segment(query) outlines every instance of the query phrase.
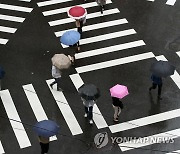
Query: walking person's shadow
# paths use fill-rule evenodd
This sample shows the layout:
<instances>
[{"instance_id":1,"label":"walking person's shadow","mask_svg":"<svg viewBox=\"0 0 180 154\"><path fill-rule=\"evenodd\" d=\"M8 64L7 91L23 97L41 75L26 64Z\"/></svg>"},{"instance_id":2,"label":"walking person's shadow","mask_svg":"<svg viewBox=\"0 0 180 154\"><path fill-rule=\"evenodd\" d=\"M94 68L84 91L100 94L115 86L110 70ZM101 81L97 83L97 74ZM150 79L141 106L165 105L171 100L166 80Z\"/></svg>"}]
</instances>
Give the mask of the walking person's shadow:
<instances>
[{"instance_id":1,"label":"walking person's shadow","mask_svg":"<svg viewBox=\"0 0 180 154\"><path fill-rule=\"evenodd\" d=\"M160 109L160 101L158 98L155 103L155 100L153 98L151 93L149 93L149 97L150 103L151 107L150 105L149 115L159 114L161 112Z\"/></svg>"}]
</instances>

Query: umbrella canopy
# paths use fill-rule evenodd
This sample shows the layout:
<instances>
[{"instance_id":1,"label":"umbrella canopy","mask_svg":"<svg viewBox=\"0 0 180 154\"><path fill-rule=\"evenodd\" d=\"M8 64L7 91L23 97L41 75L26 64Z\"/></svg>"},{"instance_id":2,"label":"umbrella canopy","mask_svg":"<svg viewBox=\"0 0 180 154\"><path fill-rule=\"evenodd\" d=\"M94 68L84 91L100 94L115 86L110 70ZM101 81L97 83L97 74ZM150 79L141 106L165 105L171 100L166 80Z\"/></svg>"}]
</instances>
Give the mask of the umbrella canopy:
<instances>
[{"instance_id":1,"label":"umbrella canopy","mask_svg":"<svg viewBox=\"0 0 180 154\"><path fill-rule=\"evenodd\" d=\"M160 61L162 60L158 61L152 64L150 70L154 75L161 77L167 77L174 74L175 68L175 66L174 66L170 63L167 61Z\"/></svg>"},{"instance_id":2,"label":"umbrella canopy","mask_svg":"<svg viewBox=\"0 0 180 154\"><path fill-rule=\"evenodd\" d=\"M71 64L70 60L66 55L62 54L55 54L51 59L53 65L60 69L65 69L69 68Z\"/></svg>"},{"instance_id":3,"label":"umbrella canopy","mask_svg":"<svg viewBox=\"0 0 180 154\"><path fill-rule=\"evenodd\" d=\"M71 30L66 32L61 36L60 41L60 42L64 44L65 45L69 45L67 46L72 45L73 45L77 43L80 39L80 33L74 30Z\"/></svg>"},{"instance_id":4,"label":"umbrella canopy","mask_svg":"<svg viewBox=\"0 0 180 154\"><path fill-rule=\"evenodd\" d=\"M128 89L126 86L117 84L118 85L116 85L111 88L110 89L110 93L112 97L120 98L121 99L129 94Z\"/></svg>"},{"instance_id":5,"label":"umbrella canopy","mask_svg":"<svg viewBox=\"0 0 180 154\"><path fill-rule=\"evenodd\" d=\"M59 131L60 127L53 121L49 120L45 120L38 122L34 125L33 129L37 134L38 136L49 137L56 135Z\"/></svg>"},{"instance_id":6,"label":"umbrella canopy","mask_svg":"<svg viewBox=\"0 0 180 154\"><path fill-rule=\"evenodd\" d=\"M99 98L100 96L100 91L99 90L95 85L91 84L83 84L78 90L79 93L81 97L85 99L86 100L95 100Z\"/></svg>"},{"instance_id":7,"label":"umbrella canopy","mask_svg":"<svg viewBox=\"0 0 180 154\"><path fill-rule=\"evenodd\" d=\"M75 6L71 8L70 8L67 13L68 13L68 16L74 19L79 19L84 18L87 14L87 13L86 9L80 6Z\"/></svg>"}]
</instances>

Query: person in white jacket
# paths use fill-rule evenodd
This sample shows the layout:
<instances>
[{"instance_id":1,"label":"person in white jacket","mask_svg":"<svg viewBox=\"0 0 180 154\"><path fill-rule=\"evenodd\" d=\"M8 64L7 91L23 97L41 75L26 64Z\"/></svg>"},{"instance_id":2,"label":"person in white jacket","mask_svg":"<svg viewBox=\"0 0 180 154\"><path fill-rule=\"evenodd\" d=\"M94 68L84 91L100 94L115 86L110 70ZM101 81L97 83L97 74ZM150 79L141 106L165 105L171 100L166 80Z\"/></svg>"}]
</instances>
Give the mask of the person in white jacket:
<instances>
[{"instance_id":1,"label":"person in white jacket","mask_svg":"<svg viewBox=\"0 0 180 154\"><path fill-rule=\"evenodd\" d=\"M85 99L81 97L81 99L83 102L83 104L85 108L85 113L84 117L87 118L88 117L90 125L91 124L93 124L93 107L96 102L95 100L85 100Z\"/></svg>"},{"instance_id":2,"label":"person in white jacket","mask_svg":"<svg viewBox=\"0 0 180 154\"><path fill-rule=\"evenodd\" d=\"M56 84L57 84L57 91L62 91L61 87L60 89L60 84L61 80L60 82L61 78L61 74L62 74L60 70L60 68L59 70L56 66L52 65L52 77L56 80L50 84L50 86L53 90L53 85Z\"/></svg>"}]
</instances>

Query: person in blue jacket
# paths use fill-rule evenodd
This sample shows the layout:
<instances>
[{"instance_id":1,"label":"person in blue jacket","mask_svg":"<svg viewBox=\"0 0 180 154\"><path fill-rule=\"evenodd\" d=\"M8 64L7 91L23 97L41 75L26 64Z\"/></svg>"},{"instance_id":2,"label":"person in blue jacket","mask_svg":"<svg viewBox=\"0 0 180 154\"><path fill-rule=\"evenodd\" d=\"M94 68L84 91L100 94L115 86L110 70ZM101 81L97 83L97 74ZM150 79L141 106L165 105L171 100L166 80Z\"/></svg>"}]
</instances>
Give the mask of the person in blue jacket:
<instances>
[{"instance_id":1,"label":"person in blue jacket","mask_svg":"<svg viewBox=\"0 0 180 154\"><path fill-rule=\"evenodd\" d=\"M158 87L158 98L161 99L162 99L161 96L162 84L163 86L162 78L157 76L153 74L151 75L152 85L149 89L150 92L152 89L156 89L157 85Z\"/></svg>"}]
</instances>

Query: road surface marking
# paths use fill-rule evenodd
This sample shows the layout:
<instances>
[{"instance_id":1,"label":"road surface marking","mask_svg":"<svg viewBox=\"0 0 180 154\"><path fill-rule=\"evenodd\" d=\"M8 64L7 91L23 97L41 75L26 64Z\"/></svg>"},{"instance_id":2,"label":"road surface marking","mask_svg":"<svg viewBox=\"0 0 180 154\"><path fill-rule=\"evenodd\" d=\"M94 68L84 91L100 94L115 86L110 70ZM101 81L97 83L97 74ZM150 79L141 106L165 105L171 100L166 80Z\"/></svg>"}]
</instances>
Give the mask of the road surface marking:
<instances>
[{"instance_id":1,"label":"road surface marking","mask_svg":"<svg viewBox=\"0 0 180 154\"><path fill-rule=\"evenodd\" d=\"M177 110L173 110L157 114L141 118L125 122L109 126L110 129L112 133L114 133L128 130L144 126L160 122L171 119L175 118L180 117L180 109L175 109Z\"/></svg>"},{"instance_id":2,"label":"road surface marking","mask_svg":"<svg viewBox=\"0 0 180 154\"><path fill-rule=\"evenodd\" d=\"M146 146L158 143L161 143L162 142L161 138L163 137L164 141L166 140L177 138L180 136L180 129L176 129L174 130L168 131L163 133L157 134L150 136L145 137L133 140L119 144L118 144L122 152L123 150L123 152L126 151L131 150L136 148L140 148ZM146 141L148 142L145 142Z\"/></svg>"},{"instance_id":3,"label":"road surface marking","mask_svg":"<svg viewBox=\"0 0 180 154\"><path fill-rule=\"evenodd\" d=\"M15 33L17 29L16 28L12 28L3 26L0 26L0 32L13 33Z\"/></svg>"},{"instance_id":4,"label":"road surface marking","mask_svg":"<svg viewBox=\"0 0 180 154\"><path fill-rule=\"evenodd\" d=\"M50 89L52 88L48 85L54 81L54 79L49 79L51 80L46 80L48 86L58 106L68 126L73 136L74 135L82 134L83 132L77 120L68 103L63 93L64 92L53 90L54 89Z\"/></svg>"},{"instance_id":5,"label":"road surface marking","mask_svg":"<svg viewBox=\"0 0 180 154\"><path fill-rule=\"evenodd\" d=\"M112 60L99 63L88 65L80 67L75 68L78 73L82 73L96 70L101 69L102 69L115 66L124 64L133 62L142 60L152 58L156 56L151 52L147 52L149 53L145 53L131 56L117 59Z\"/></svg>"},{"instance_id":6,"label":"road surface marking","mask_svg":"<svg viewBox=\"0 0 180 154\"><path fill-rule=\"evenodd\" d=\"M52 10L46 11L43 12L44 17L45 16L48 16L58 14L64 13L68 11L72 6L68 7ZM77 5L83 7L84 8L88 8L97 6L97 3L95 2L91 2L89 3ZM106 4L109 4L113 2L111 0L107 0Z\"/></svg>"},{"instance_id":7,"label":"road surface marking","mask_svg":"<svg viewBox=\"0 0 180 154\"><path fill-rule=\"evenodd\" d=\"M85 26L83 26L83 32L94 30L98 29L111 27L114 26L128 23L128 21L124 18L125 19L120 19L109 21L96 24L89 25ZM74 28L72 29L68 29L61 31L55 32L56 37L59 37L63 35L63 33L64 33L69 30L75 30L78 28Z\"/></svg>"},{"instance_id":8,"label":"road surface marking","mask_svg":"<svg viewBox=\"0 0 180 154\"><path fill-rule=\"evenodd\" d=\"M4 15L0 14L0 20L4 20L17 22L21 22L22 23L25 19L26 18L12 16L6 15Z\"/></svg>"},{"instance_id":9,"label":"road surface marking","mask_svg":"<svg viewBox=\"0 0 180 154\"><path fill-rule=\"evenodd\" d=\"M0 4L0 9L5 9L18 11L31 13L30 12L34 9L31 8L19 6L12 5L4 4Z\"/></svg>"},{"instance_id":10,"label":"road surface marking","mask_svg":"<svg viewBox=\"0 0 180 154\"><path fill-rule=\"evenodd\" d=\"M56 20L48 22L50 26L55 26L64 24L68 23L75 22L75 20L71 18L66 18L64 19ZM103 13L103 16L110 15L121 12L116 8L115 9L105 10ZM101 17L102 15L100 12L97 12L93 13L87 14L87 19L96 18L97 17Z\"/></svg>"},{"instance_id":11,"label":"road surface marking","mask_svg":"<svg viewBox=\"0 0 180 154\"><path fill-rule=\"evenodd\" d=\"M10 120L11 125L16 137L19 144L20 148L25 148L31 146L31 144L27 135L26 130L25 130L17 111L11 96L9 92L9 90L2 90L1 92L0 90L0 95L5 109L8 117L9 119L13 119L14 120ZM20 122L13 121L16 120Z\"/></svg>"},{"instance_id":12,"label":"road surface marking","mask_svg":"<svg viewBox=\"0 0 180 154\"><path fill-rule=\"evenodd\" d=\"M109 53L122 50L128 49L141 46L145 45L145 44L143 40L139 40L137 41L136 41L125 43L112 46L101 48L88 51L75 54L76 59L79 59L89 57L98 55L102 54Z\"/></svg>"},{"instance_id":13,"label":"road surface marking","mask_svg":"<svg viewBox=\"0 0 180 154\"><path fill-rule=\"evenodd\" d=\"M42 106L40 101L34 88L32 84L27 84L29 85L24 85L23 88L28 100L31 107L36 118L38 122L44 120L48 120L48 118ZM57 140L56 136L54 136L50 138L50 141Z\"/></svg>"},{"instance_id":14,"label":"road surface marking","mask_svg":"<svg viewBox=\"0 0 180 154\"><path fill-rule=\"evenodd\" d=\"M130 35L135 34L136 34L136 31L133 29L130 29L126 30L115 32L110 33L96 36L83 39L80 39L79 41L81 46L82 45L92 43L102 41L116 38ZM65 48L70 47L62 44L61 44L63 48Z\"/></svg>"}]
</instances>

